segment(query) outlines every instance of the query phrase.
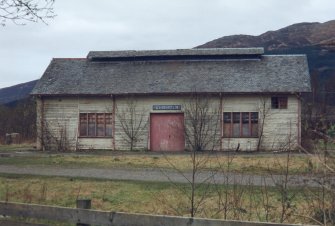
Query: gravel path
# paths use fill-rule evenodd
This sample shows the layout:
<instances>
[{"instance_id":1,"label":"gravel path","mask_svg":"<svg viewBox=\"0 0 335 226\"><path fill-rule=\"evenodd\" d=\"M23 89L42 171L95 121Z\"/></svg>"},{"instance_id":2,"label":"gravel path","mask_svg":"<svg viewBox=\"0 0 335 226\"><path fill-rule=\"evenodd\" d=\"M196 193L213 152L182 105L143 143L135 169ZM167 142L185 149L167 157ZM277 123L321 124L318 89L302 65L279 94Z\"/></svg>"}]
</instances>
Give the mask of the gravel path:
<instances>
[{"instance_id":1,"label":"gravel path","mask_svg":"<svg viewBox=\"0 0 335 226\"><path fill-rule=\"evenodd\" d=\"M193 175L189 172L181 173L171 170L148 169L120 168L103 169L93 168L66 168L34 166L20 166L20 167L12 165L0 165L0 173L10 174L33 175L56 176L72 177L91 178L103 179L120 180L151 181L186 183ZM284 177L280 175L266 176L254 175L238 174L234 173L226 174L218 173L214 174L209 172L203 172L196 175L196 182L201 183L205 181L211 183L214 181L219 184L238 184L245 185L249 184L258 185L264 185L264 180L267 186L275 186L275 184L280 182ZM289 178L289 186L303 186L318 187L317 178L312 178L307 176L291 175ZM334 185L335 183L335 178L331 178Z\"/></svg>"}]
</instances>

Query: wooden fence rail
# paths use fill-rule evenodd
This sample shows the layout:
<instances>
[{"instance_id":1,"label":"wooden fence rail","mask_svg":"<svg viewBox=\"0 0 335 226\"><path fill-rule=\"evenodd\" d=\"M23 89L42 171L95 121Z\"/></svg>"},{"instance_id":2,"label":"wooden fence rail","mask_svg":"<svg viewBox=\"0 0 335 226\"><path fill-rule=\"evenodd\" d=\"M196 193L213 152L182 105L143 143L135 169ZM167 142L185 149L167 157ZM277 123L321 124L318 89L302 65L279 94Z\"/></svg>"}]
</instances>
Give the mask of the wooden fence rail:
<instances>
[{"instance_id":1,"label":"wooden fence rail","mask_svg":"<svg viewBox=\"0 0 335 226\"><path fill-rule=\"evenodd\" d=\"M163 216L143 214L133 214L118 212L99 211L93 210L74 208L59 207L43 205L27 204L20 203L0 202L0 215L7 216L15 216L40 219L45 219L57 221L63 221L71 223L76 223L107 226L243 226L293 226L293 224L281 224L271 223L251 222L229 221L209 219L193 218L169 216Z\"/></svg>"}]
</instances>

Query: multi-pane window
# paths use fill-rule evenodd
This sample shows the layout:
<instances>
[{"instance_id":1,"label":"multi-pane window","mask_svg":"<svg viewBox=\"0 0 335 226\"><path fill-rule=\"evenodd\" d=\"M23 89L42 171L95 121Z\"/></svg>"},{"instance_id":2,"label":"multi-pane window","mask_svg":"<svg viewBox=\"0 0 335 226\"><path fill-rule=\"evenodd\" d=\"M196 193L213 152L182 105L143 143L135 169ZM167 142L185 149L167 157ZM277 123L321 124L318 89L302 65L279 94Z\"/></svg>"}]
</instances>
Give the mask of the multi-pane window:
<instances>
[{"instance_id":1,"label":"multi-pane window","mask_svg":"<svg viewBox=\"0 0 335 226\"><path fill-rule=\"evenodd\" d=\"M288 103L288 98L286 97L271 97L271 108L274 109L287 109Z\"/></svg>"},{"instance_id":2,"label":"multi-pane window","mask_svg":"<svg viewBox=\"0 0 335 226\"><path fill-rule=\"evenodd\" d=\"M234 112L232 113L233 117L233 121L232 124L233 122L232 131L232 137L240 137L241 135L241 119L240 115L241 116L240 112Z\"/></svg>"},{"instance_id":3,"label":"multi-pane window","mask_svg":"<svg viewBox=\"0 0 335 226\"><path fill-rule=\"evenodd\" d=\"M258 135L258 112L225 112L223 116L223 136L226 137L236 138L245 137L257 137Z\"/></svg>"},{"instance_id":4,"label":"multi-pane window","mask_svg":"<svg viewBox=\"0 0 335 226\"><path fill-rule=\"evenodd\" d=\"M80 113L79 128L79 132L81 137L112 137L112 114L110 113Z\"/></svg>"}]
</instances>

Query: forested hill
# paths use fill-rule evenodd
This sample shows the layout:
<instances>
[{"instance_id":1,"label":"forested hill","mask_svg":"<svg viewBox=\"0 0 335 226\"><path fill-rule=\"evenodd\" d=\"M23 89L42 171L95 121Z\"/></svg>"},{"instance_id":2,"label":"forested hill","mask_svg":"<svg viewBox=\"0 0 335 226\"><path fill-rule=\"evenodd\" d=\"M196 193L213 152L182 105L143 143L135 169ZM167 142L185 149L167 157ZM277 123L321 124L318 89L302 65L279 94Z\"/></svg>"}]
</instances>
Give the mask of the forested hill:
<instances>
[{"instance_id":1,"label":"forested hill","mask_svg":"<svg viewBox=\"0 0 335 226\"><path fill-rule=\"evenodd\" d=\"M16 85L13 86L0 89L0 104L7 104L11 103L27 98L38 80L33 80L35 81L32 81Z\"/></svg>"}]
</instances>

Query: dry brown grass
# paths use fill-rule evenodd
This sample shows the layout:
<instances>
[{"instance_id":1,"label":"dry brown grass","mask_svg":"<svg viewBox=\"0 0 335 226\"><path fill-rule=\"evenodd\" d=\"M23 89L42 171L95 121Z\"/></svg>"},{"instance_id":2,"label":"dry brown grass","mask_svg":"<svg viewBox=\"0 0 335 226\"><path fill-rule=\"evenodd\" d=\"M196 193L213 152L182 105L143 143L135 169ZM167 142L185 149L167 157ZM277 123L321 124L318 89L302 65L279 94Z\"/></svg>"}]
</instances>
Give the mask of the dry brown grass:
<instances>
[{"instance_id":1,"label":"dry brown grass","mask_svg":"<svg viewBox=\"0 0 335 226\"><path fill-rule=\"evenodd\" d=\"M181 193L172 184L166 183L123 182L117 181L87 180L41 177L0 177L0 199L15 202L21 202L73 207L77 198L87 198L92 199L92 208L101 210L139 213L158 214L177 215L188 216L189 210L187 197ZM264 221L264 212L262 204L262 193L260 189L256 187L251 188L243 186L228 187L220 186L221 192L225 191L229 193L229 203L235 205L227 215L227 219L259 221ZM215 192L207 197L201 212L196 216L200 217L223 218L222 212L218 211L218 198ZM269 189L269 197L272 208L270 216L271 221L278 221L279 195L275 189ZM297 194L293 204L297 214L306 214L306 204L302 196L297 189L289 191ZM296 223L304 222L302 219L292 215L287 222ZM202 189L200 186L196 196L199 200ZM240 194L240 203L235 203L234 199ZM45 193L41 192L46 184Z\"/></svg>"},{"instance_id":2,"label":"dry brown grass","mask_svg":"<svg viewBox=\"0 0 335 226\"><path fill-rule=\"evenodd\" d=\"M35 142L26 142L24 143L18 144L14 144L8 145L0 144L0 151L3 152L7 152L20 151L35 150Z\"/></svg>"},{"instance_id":3,"label":"dry brown grass","mask_svg":"<svg viewBox=\"0 0 335 226\"><path fill-rule=\"evenodd\" d=\"M103 156L60 156L50 157L53 164L69 166L82 166L101 167L105 168L112 167L117 167L150 168L162 168L166 169L173 168L177 168L183 171L187 171L192 169L191 157L187 155L135 155ZM267 155L265 156L235 156L231 165L231 171L235 172L239 172L257 174L279 173L282 172L281 166L286 164L286 155ZM291 157L290 164L290 174L309 173L313 172L317 173L321 167L321 165L317 157L311 157L302 155L294 156ZM207 159L206 163L203 168L213 169L222 168L224 169L230 157L223 155L210 155L202 157ZM311 163L314 167L311 168Z\"/></svg>"},{"instance_id":4,"label":"dry brown grass","mask_svg":"<svg viewBox=\"0 0 335 226\"><path fill-rule=\"evenodd\" d=\"M169 155L131 154L107 156L97 155L60 155L43 155L39 157L35 156L6 157L0 158L0 164L29 165L55 166L64 167L76 167L107 168L119 167L120 168L161 168L166 169L177 168L183 171L187 171L192 169L191 158L188 154ZM284 155L244 156L236 155L233 160L230 169L233 172L240 172L254 174L259 174L278 173L282 172L281 168L286 162L286 156ZM290 173L293 174L318 173L322 167L322 165L316 156L314 157L303 155L292 155L290 162ZM226 155L205 155L201 157L206 159L206 164L202 167L205 169L216 169L220 168L224 170L230 157Z\"/></svg>"}]
</instances>

